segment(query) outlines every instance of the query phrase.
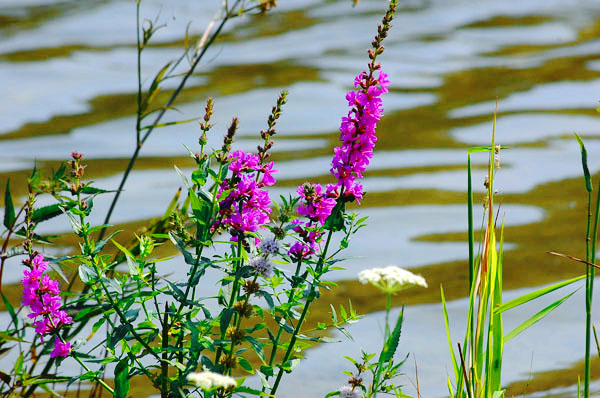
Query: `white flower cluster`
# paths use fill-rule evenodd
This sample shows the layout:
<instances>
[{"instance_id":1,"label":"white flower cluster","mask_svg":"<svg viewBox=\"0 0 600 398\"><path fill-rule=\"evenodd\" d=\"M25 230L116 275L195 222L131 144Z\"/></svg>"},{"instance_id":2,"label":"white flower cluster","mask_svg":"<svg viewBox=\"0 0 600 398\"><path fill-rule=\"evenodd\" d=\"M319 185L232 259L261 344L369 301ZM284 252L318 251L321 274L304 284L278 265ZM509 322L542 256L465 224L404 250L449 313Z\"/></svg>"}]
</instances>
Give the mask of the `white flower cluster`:
<instances>
[{"instance_id":1,"label":"white flower cluster","mask_svg":"<svg viewBox=\"0 0 600 398\"><path fill-rule=\"evenodd\" d=\"M237 384L234 378L216 373L208 371L204 371L199 373L192 373L188 374L187 379L190 383L207 391L217 388L224 388L235 387Z\"/></svg>"},{"instance_id":2,"label":"white flower cluster","mask_svg":"<svg viewBox=\"0 0 600 398\"><path fill-rule=\"evenodd\" d=\"M271 276L273 268L273 264L266 258L261 256L257 256L250 260L248 264L258 273L262 275L265 279Z\"/></svg>"},{"instance_id":3,"label":"white flower cluster","mask_svg":"<svg viewBox=\"0 0 600 398\"><path fill-rule=\"evenodd\" d=\"M280 246L279 241L273 238L269 238L264 240L260 242L259 247L260 252L266 255L273 255L277 254L280 248Z\"/></svg>"},{"instance_id":4,"label":"white flower cluster","mask_svg":"<svg viewBox=\"0 0 600 398\"><path fill-rule=\"evenodd\" d=\"M387 293L394 293L415 286L427 287L427 284L424 278L407 270L392 265L384 268L374 268L361 271L358 275L359 281L363 284L369 283L377 287Z\"/></svg>"},{"instance_id":5,"label":"white flower cluster","mask_svg":"<svg viewBox=\"0 0 600 398\"><path fill-rule=\"evenodd\" d=\"M339 389L340 394L340 398L359 398L359 394L357 390L356 392L351 386L344 386Z\"/></svg>"}]
</instances>

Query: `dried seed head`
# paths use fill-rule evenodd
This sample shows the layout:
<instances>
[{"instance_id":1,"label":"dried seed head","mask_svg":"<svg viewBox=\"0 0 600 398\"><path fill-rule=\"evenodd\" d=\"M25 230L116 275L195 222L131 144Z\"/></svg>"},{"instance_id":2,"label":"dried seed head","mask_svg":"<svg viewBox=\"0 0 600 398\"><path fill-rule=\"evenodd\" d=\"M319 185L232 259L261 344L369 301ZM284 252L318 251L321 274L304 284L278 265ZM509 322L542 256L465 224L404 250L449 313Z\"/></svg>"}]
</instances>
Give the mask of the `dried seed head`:
<instances>
[{"instance_id":1,"label":"dried seed head","mask_svg":"<svg viewBox=\"0 0 600 398\"><path fill-rule=\"evenodd\" d=\"M235 309L241 317L248 318L253 314L253 306L246 301L245 300L243 301L239 301L234 304Z\"/></svg>"},{"instance_id":2,"label":"dried seed head","mask_svg":"<svg viewBox=\"0 0 600 398\"><path fill-rule=\"evenodd\" d=\"M232 325L227 328L226 335L234 344L241 342L244 336L244 332L240 330L236 327Z\"/></svg>"},{"instance_id":3,"label":"dried seed head","mask_svg":"<svg viewBox=\"0 0 600 398\"><path fill-rule=\"evenodd\" d=\"M248 281L245 281L242 287L246 294L251 295L256 293L260 290L260 286L257 282L250 280L246 280Z\"/></svg>"},{"instance_id":4,"label":"dried seed head","mask_svg":"<svg viewBox=\"0 0 600 398\"><path fill-rule=\"evenodd\" d=\"M362 378L353 376L351 376L348 381L348 385L349 384L354 388L358 387L363 385L363 381Z\"/></svg>"}]
</instances>

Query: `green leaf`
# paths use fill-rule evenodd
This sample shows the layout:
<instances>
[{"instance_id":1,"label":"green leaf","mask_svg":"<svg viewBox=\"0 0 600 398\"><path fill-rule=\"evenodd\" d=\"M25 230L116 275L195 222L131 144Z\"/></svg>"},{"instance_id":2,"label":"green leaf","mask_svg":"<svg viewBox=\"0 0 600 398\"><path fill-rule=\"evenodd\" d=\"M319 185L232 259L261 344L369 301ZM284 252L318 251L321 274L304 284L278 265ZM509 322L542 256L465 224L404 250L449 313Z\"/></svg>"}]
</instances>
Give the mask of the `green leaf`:
<instances>
[{"instance_id":1,"label":"green leaf","mask_svg":"<svg viewBox=\"0 0 600 398\"><path fill-rule=\"evenodd\" d=\"M78 270L81 281L85 284L89 284L89 282L95 280L97 275L96 274L95 270L88 266L84 264L81 264Z\"/></svg>"},{"instance_id":2,"label":"green leaf","mask_svg":"<svg viewBox=\"0 0 600 398\"><path fill-rule=\"evenodd\" d=\"M249 336L245 336L244 339L250 343L253 349L259 357L264 364L265 362L265 357L262 345L260 342L253 337Z\"/></svg>"},{"instance_id":3,"label":"green leaf","mask_svg":"<svg viewBox=\"0 0 600 398\"><path fill-rule=\"evenodd\" d=\"M195 264L196 266L196 259L193 254L188 251L185 247L185 243L174 234L176 233L170 232L169 237L171 241L179 250L183 255L185 260L186 264L194 266Z\"/></svg>"},{"instance_id":4,"label":"green leaf","mask_svg":"<svg viewBox=\"0 0 600 398\"><path fill-rule=\"evenodd\" d=\"M188 123L199 120L200 118L201 117L196 117L196 118L184 120L167 122L163 123L155 124L148 125L141 128L143 129L140 130L145 130L164 127L174 125L176 125Z\"/></svg>"},{"instance_id":5,"label":"green leaf","mask_svg":"<svg viewBox=\"0 0 600 398\"><path fill-rule=\"evenodd\" d=\"M112 350L115 348L116 344L126 336L129 330L129 325L125 325L123 324L115 328L111 336L110 337L110 341L107 345L108 348Z\"/></svg>"},{"instance_id":6,"label":"green leaf","mask_svg":"<svg viewBox=\"0 0 600 398\"><path fill-rule=\"evenodd\" d=\"M7 310L8 311L12 321L15 325L17 328L19 324L19 320L17 316L13 306L10 303L4 293L0 292L0 295L5 306Z\"/></svg>"},{"instance_id":7,"label":"green leaf","mask_svg":"<svg viewBox=\"0 0 600 398\"><path fill-rule=\"evenodd\" d=\"M272 397L272 395L268 394L268 393L245 386L237 386L233 391L237 393L246 393L254 395L268 397Z\"/></svg>"},{"instance_id":8,"label":"green leaf","mask_svg":"<svg viewBox=\"0 0 600 398\"><path fill-rule=\"evenodd\" d=\"M575 137L580 145L581 152L582 164L586 185L586 189L590 194L593 190L590 173L587 162L587 151L582 140L578 134L574 133Z\"/></svg>"},{"instance_id":9,"label":"green leaf","mask_svg":"<svg viewBox=\"0 0 600 398\"><path fill-rule=\"evenodd\" d=\"M107 242L120 233L122 231L115 231L107 237L107 238L96 243L94 249L91 254L95 255L101 252Z\"/></svg>"},{"instance_id":10,"label":"green leaf","mask_svg":"<svg viewBox=\"0 0 600 398\"><path fill-rule=\"evenodd\" d=\"M559 306L565 301L573 295L577 291L575 291L556 301L543 309L514 329L504 337L504 342L507 342L513 338L539 321Z\"/></svg>"},{"instance_id":11,"label":"green leaf","mask_svg":"<svg viewBox=\"0 0 600 398\"><path fill-rule=\"evenodd\" d=\"M177 191L166 210L162 218L163 219L168 219L171 215L176 207L182 191L181 186Z\"/></svg>"},{"instance_id":12,"label":"green leaf","mask_svg":"<svg viewBox=\"0 0 600 398\"><path fill-rule=\"evenodd\" d=\"M129 378L129 370L128 363L127 359L123 359L116 365L115 372L115 381L114 398L127 398L127 395L130 389Z\"/></svg>"},{"instance_id":13,"label":"green leaf","mask_svg":"<svg viewBox=\"0 0 600 398\"><path fill-rule=\"evenodd\" d=\"M261 380L262 384L265 389L270 389L271 387L271 386L268 382L265 376L260 372L256 373L258 374Z\"/></svg>"},{"instance_id":14,"label":"green leaf","mask_svg":"<svg viewBox=\"0 0 600 398\"><path fill-rule=\"evenodd\" d=\"M0 332L0 340L9 341L24 342L26 341L20 338L16 337L4 332Z\"/></svg>"},{"instance_id":15,"label":"green leaf","mask_svg":"<svg viewBox=\"0 0 600 398\"><path fill-rule=\"evenodd\" d=\"M82 193L89 194L100 194L105 193L116 192L116 190L106 190L94 187L88 185L88 186L83 187L81 190Z\"/></svg>"},{"instance_id":16,"label":"green leaf","mask_svg":"<svg viewBox=\"0 0 600 398\"><path fill-rule=\"evenodd\" d=\"M564 281L558 283L538 290L524 295L510 301L499 306L494 309L494 313L503 312L518 306L549 293L571 284L585 278L587 275L581 275L581 276L571 279Z\"/></svg>"},{"instance_id":17,"label":"green leaf","mask_svg":"<svg viewBox=\"0 0 600 398\"><path fill-rule=\"evenodd\" d=\"M63 213L63 209L68 210L75 206L75 202L65 204L55 204L42 207L34 210L32 217L32 221L35 223L39 223L55 217Z\"/></svg>"},{"instance_id":18,"label":"green leaf","mask_svg":"<svg viewBox=\"0 0 600 398\"><path fill-rule=\"evenodd\" d=\"M58 376L50 377L46 377L38 376L36 377L30 378L22 382L23 387L24 386L33 385L45 384L50 383L65 382L70 380L70 377L56 377ZM45 375L48 376L50 375Z\"/></svg>"},{"instance_id":19,"label":"green leaf","mask_svg":"<svg viewBox=\"0 0 600 398\"><path fill-rule=\"evenodd\" d=\"M399 342L401 332L403 317L403 313L404 309L403 308L398 317L396 325L394 329L383 347L379 361L379 363L386 363L390 361L395 353Z\"/></svg>"},{"instance_id":20,"label":"green leaf","mask_svg":"<svg viewBox=\"0 0 600 398\"><path fill-rule=\"evenodd\" d=\"M224 308L222 312L220 318L220 332L224 334L228 327L232 317L235 311L233 308Z\"/></svg>"},{"instance_id":21,"label":"green leaf","mask_svg":"<svg viewBox=\"0 0 600 398\"><path fill-rule=\"evenodd\" d=\"M199 186L203 186L206 184L206 180L207 174L206 170L198 169L197 169L192 172L192 176L191 177L193 182Z\"/></svg>"},{"instance_id":22,"label":"green leaf","mask_svg":"<svg viewBox=\"0 0 600 398\"><path fill-rule=\"evenodd\" d=\"M458 364L454 351L452 342L450 334L449 324L449 320L446 303L444 292L442 287L440 284L441 295L441 299L443 307L443 311L445 326L446 333L449 349L451 356L453 366L456 379L458 379L460 370Z\"/></svg>"},{"instance_id":23,"label":"green leaf","mask_svg":"<svg viewBox=\"0 0 600 398\"><path fill-rule=\"evenodd\" d=\"M5 208L4 215L4 226L8 229L12 228L16 218L15 213L14 205L12 199L10 191L10 178L7 182L5 190L4 203Z\"/></svg>"},{"instance_id":24,"label":"green leaf","mask_svg":"<svg viewBox=\"0 0 600 398\"><path fill-rule=\"evenodd\" d=\"M248 360L243 357L239 357L238 360L239 363L242 368L246 371L251 374L254 374L254 370L252 366Z\"/></svg>"},{"instance_id":25,"label":"green leaf","mask_svg":"<svg viewBox=\"0 0 600 398\"><path fill-rule=\"evenodd\" d=\"M274 376L274 371L273 367L265 365L261 365L260 368L260 372L261 372L265 375L270 377L273 376Z\"/></svg>"}]
</instances>

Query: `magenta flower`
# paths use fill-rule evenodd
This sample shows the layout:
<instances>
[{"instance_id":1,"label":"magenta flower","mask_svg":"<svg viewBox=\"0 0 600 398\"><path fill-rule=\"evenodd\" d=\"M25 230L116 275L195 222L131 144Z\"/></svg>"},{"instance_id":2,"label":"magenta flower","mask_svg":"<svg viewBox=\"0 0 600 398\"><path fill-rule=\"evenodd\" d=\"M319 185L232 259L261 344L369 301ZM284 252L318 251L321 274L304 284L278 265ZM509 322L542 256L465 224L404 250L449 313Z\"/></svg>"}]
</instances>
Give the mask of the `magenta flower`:
<instances>
[{"instance_id":1,"label":"magenta flower","mask_svg":"<svg viewBox=\"0 0 600 398\"><path fill-rule=\"evenodd\" d=\"M271 211L271 201L268 192L261 188L275 184L275 180L271 174L278 172L273 167L273 162L266 165L260 165L260 158L256 155L239 150L229 155L231 162L229 169L233 174L222 182L219 191L219 196L228 191L227 196L219 203L219 218L213 225L213 229L224 228L234 229L232 240L237 242L237 236L249 232L255 232L261 227L269 222L269 215ZM262 172L262 179L259 178Z\"/></svg>"},{"instance_id":2,"label":"magenta flower","mask_svg":"<svg viewBox=\"0 0 600 398\"><path fill-rule=\"evenodd\" d=\"M261 184L265 186L271 186L275 184L276 182L272 175L274 173L279 172L279 170L273 169L274 162L270 162L270 163L262 167L262 169L261 169L264 174L262 180L261 179Z\"/></svg>"},{"instance_id":3,"label":"magenta flower","mask_svg":"<svg viewBox=\"0 0 600 398\"><path fill-rule=\"evenodd\" d=\"M304 201L298 206L298 214L303 215L310 219L312 221L317 221L322 225L324 225L325 221L330 214L333 208L336 204L336 200L324 193L321 185L317 184L311 184L307 183L298 187L297 192Z\"/></svg>"},{"instance_id":4,"label":"magenta flower","mask_svg":"<svg viewBox=\"0 0 600 398\"><path fill-rule=\"evenodd\" d=\"M27 316L34 321L32 323L35 328L36 333L40 334L42 341L44 336L55 332L64 325L72 323L72 318L68 316L66 312L60 309L61 305L60 291L58 282L53 280L47 275L41 275L48 269L48 262L44 260L44 256L40 253L30 261L30 270L25 269L22 284L24 286L22 303L26 306L30 307L31 313ZM54 350L50 356L67 356L70 348L70 343L63 344L57 337ZM58 340L60 346L56 345Z\"/></svg>"},{"instance_id":5,"label":"magenta flower","mask_svg":"<svg viewBox=\"0 0 600 398\"><path fill-rule=\"evenodd\" d=\"M70 342L66 342L64 343L57 337L56 336L55 341L54 348L50 355L50 357L54 358L55 357L66 357L68 356L70 352L71 346Z\"/></svg>"},{"instance_id":6,"label":"magenta flower","mask_svg":"<svg viewBox=\"0 0 600 398\"><path fill-rule=\"evenodd\" d=\"M387 92L389 84L388 75L380 71L376 80L364 71L354 79L354 86L359 90L349 92L346 97L348 104L352 107L347 116L343 117L340 128L342 145L334 149L334 157L332 161L331 173L338 179L337 185L346 200L356 200L359 205L363 195L363 186L356 182L357 178L362 178L372 156L377 138L375 134L377 124L383 115L381 95Z\"/></svg>"},{"instance_id":7,"label":"magenta flower","mask_svg":"<svg viewBox=\"0 0 600 398\"><path fill-rule=\"evenodd\" d=\"M334 186L328 185L324 193L321 185L306 183L297 188L297 192L303 200L297 210L299 214L306 217L307 221L296 220L292 221L293 227L293 231L297 233L301 241L296 242L289 248L288 253L294 260L298 261L308 257L320 251L319 241L324 232L322 228L327 218L336 204L337 193Z\"/></svg>"}]
</instances>

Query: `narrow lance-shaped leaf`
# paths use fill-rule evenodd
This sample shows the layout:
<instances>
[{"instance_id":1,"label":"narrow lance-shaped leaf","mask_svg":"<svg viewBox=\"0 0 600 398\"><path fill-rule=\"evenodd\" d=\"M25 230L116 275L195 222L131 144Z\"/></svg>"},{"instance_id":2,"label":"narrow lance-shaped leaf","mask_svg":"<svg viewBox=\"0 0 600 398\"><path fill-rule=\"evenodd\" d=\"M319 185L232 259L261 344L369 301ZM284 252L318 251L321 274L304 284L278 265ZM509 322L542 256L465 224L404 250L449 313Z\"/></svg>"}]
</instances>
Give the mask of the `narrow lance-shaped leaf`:
<instances>
[{"instance_id":1,"label":"narrow lance-shaped leaf","mask_svg":"<svg viewBox=\"0 0 600 398\"><path fill-rule=\"evenodd\" d=\"M399 342L401 332L403 317L403 308L398 317L396 325L390 336L386 342L380 356L379 363L386 363L390 361L395 353Z\"/></svg>"},{"instance_id":2,"label":"narrow lance-shaped leaf","mask_svg":"<svg viewBox=\"0 0 600 398\"><path fill-rule=\"evenodd\" d=\"M587 162L587 151L583 142L579 135L575 132L574 134L580 146L582 162L583 171L586 184L586 189L590 194L593 190L590 173Z\"/></svg>"},{"instance_id":3,"label":"narrow lance-shaped leaf","mask_svg":"<svg viewBox=\"0 0 600 398\"><path fill-rule=\"evenodd\" d=\"M539 321L559 306L565 301L573 295L577 291L575 291L556 301L543 309L517 327L504 337L505 344L507 342L531 326Z\"/></svg>"},{"instance_id":4,"label":"narrow lance-shaped leaf","mask_svg":"<svg viewBox=\"0 0 600 398\"><path fill-rule=\"evenodd\" d=\"M35 223L39 223L55 217L63 213L63 209L68 211L76 205L76 201L69 203L59 203L42 207L34 210L32 217L32 221Z\"/></svg>"},{"instance_id":5,"label":"narrow lance-shaped leaf","mask_svg":"<svg viewBox=\"0 0 600 398\"><path fill-rule=\"evenodd\" d=\"M449 327L449 320L446 303L444 292L442 286L440 286L441 294L441 298L443 307L443 311L445 326L446 333L453 366L456 380L458 380L460 371L453 348Z\"/></svg>"},{"instance_id":6,"label":"narrow lance-shaped leaf","mask_svg":"<svg viewBox=\"0 0 600 398\"><path fill-rule=\"evenodd\" d=\"M122 359L117 365L115 369L115 383L114 398L126 398L130 388L128 370L129 370L128 365L127 359Z\"/></svg>"},{"instance_id":7,"label":"narrow lance-shaped leaf","mask_svg":"<svg viewBox=\"0 0 600 398\"><path fill-rule=\"evenodd\" d=\"M521 305L532 300L571 284L585 278L587 275L581 275L581 276L571 279L564 281L558 283L538 290L524 295L501 305L495 308L493 312L503 312L505 311Z\"/></svg>"},{"instance_id":8,"label":"narrow lance-shaped leaf","mask_svg":"<svg viewBox=\"0 0 600 398\"><path fill-rule=\"evenodd\" d=\"M5 190L4 203L5 207L4 214L4 218L3 222L5 227L9 229L13 226L15 219L15 211L14 206L11 195L10 188L10 180L8 180L6 186Z\"/></svg>"}]
</instances>

